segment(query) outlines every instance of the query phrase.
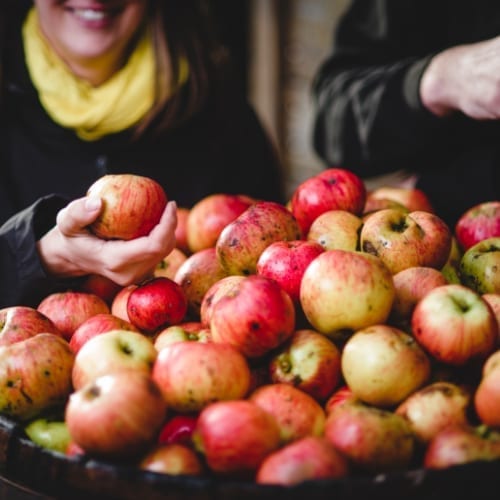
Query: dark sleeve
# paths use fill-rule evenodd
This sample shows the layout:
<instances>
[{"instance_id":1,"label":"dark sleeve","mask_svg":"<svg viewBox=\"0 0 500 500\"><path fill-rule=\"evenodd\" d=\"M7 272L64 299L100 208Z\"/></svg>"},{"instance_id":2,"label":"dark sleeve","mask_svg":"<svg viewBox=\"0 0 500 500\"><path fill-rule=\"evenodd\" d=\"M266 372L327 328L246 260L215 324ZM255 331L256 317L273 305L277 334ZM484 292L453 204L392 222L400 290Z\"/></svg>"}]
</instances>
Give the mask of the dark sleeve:
<instances>
[{"instance_id":1,"label":"dark sleeve","mask_svg":"<svg viewBox=\"0 0 500 500\"><path fill-rule=\"evenodd\" d=\"M60 198L51 196L39 200L31 206L11 217L0 228L0 274L2 278L0 285L0 307L5 307L13 305L25 305L36 307L43 296L57 289L61 284L48 277L42 266L36 250L36 241L55 224L56 213L68 202Z\"/></svg>"},{"instance_id":2,"label":"dark sleeve","mask_svg":"<svg viewBox=\"0 0 500 500\"><path fill-rule=\"evenodd\" d=\"M335 35L333 52L320 68L313 84L313 93L315 102L314 141L315 150L326 163L344 166L363 176L377 175L394 170L420 168L420 165L410 165L411 159L439 143L446 131L444 122L427 111L421 104L418 91L421 75L440 42L439 28L440 22L439 2L395 0L354 0L338 24ZM429 9L436 26L429 26Z\"/></svg>"}]
</instances>

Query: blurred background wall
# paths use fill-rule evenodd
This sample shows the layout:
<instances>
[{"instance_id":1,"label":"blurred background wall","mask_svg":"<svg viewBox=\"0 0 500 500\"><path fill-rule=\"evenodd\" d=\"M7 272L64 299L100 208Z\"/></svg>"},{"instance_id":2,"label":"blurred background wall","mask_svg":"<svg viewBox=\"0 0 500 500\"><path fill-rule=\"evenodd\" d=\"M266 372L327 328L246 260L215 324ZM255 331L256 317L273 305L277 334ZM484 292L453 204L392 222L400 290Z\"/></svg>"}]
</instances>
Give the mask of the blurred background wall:
<instances>
[{"instance_id":1,"label":"blurred background wall","mask_svg":"<svg viewBox=\"0 0 500 500\"><path fill-rule=\"evenodd\" d=\"M320 64L332 49L334 29L339 17L348 5L348 0L212 0L215 14L221 36L232 52L243 90L247 93L261 120L275 143L283 162L287 181L286 189L288 194L304 179L318 172L323 166L311 148L311 124L312 112L311 87L312 79Z\"/></svg>"}]
</instances>

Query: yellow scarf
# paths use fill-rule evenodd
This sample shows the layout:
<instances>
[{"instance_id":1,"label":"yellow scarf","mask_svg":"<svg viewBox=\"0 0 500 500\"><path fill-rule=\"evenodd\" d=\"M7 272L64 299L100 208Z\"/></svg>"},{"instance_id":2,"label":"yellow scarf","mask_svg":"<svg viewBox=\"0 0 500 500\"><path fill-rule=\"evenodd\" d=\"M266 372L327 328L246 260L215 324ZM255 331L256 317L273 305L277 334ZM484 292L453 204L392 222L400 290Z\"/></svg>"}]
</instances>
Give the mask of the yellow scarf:
<instances>
[{"instance_id":1,"label":"yellow scarf","mask_svg":"<svg viewBox=\"0 0 500 500\"><path fill-rule=\"evenodd\" d=\"M32 8L25 21L23 28L23 37L27 64L32 81L38 92L40 100L46 111L56 123L68 128L74 129L79 137L88 141L96 140L105 135L122 131L138 123L151 108L155 98L154 84L155 78L155 62L151 37L147 34L142 37L127 63L123 68L102 85L95 87L75 76L51 48L39 28L36 10Z\"/></svg>"}]
</instances>

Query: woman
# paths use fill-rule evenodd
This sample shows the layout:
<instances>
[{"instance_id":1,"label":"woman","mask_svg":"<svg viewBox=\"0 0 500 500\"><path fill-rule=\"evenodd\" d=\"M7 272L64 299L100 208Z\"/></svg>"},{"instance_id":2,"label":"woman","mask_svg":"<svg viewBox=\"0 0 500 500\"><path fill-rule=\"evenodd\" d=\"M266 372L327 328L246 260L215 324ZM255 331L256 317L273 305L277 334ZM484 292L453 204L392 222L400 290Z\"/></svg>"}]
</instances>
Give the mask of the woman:
<instances>
[{"instance_id":1,"label":"woman","mask_svg":"<svg viewBox=\"0 0 500 500\"><path fill-rule=\"evenodd\" d=\"M188 207L211 192L241 192L257 198L283 201L280 166L273 148L248 103L232 85L230 65L211 34L206 4L197 1L125 0L104 1L88 0L4 0L0 8L2 51L1 72L0 213L0 247L2 279L0 305L34 304L50 291L73 284L70 279L92 273L103 274L124 285L145 275L174 246L175 206L169 205L159 227L146 239L129 243L96 241L83 228L98 215L100 207L83 199L89 185L106 173L133 173L152 177L162 184L170 200Z\"/></svg>"}]
</instances>

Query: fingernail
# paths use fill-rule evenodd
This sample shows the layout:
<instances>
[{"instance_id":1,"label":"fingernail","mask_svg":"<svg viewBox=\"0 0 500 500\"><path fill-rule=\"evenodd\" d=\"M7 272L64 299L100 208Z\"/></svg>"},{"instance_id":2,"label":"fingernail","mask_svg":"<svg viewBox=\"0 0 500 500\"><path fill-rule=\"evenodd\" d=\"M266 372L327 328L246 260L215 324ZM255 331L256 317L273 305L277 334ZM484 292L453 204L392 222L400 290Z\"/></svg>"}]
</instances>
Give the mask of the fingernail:
<instances>
[{"instance_id":1,"label":"fingernail","mask_svg":"<svg viewBox=\"0 0 500 500\"><path fill-rule=\"evenodd\" d=\"M101 199L97 197L90 197L86 199L85 204L85 208L90 211L94 211L100 208L101 204Z\"/></svg>"}]
</instances>

